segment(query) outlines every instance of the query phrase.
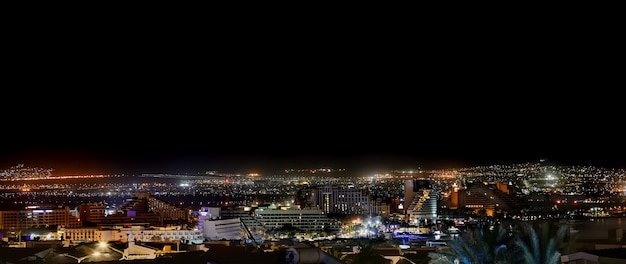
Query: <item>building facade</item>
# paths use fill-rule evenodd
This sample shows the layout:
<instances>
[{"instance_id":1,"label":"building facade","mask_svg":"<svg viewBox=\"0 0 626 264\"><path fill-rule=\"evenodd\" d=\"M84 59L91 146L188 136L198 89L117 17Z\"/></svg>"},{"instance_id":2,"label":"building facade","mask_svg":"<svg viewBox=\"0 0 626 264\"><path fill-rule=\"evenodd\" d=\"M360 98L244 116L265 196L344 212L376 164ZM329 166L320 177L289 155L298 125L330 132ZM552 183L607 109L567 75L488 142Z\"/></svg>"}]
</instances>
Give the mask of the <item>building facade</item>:
<instances>
[{"instance_id":1,"label":"building facade","mask_svg":"<svg viewBox=\"0 0 626 264\"><path fill-rule=\"evenodd\" d=\"M51 207L29 206L21 210L0 210L0 230L16 231L31 228L47 227L56 225L66 227L80 227L82 225L78 218L74 216L68 206L58 207Z\"/></svg>"},{"instance_id":2,"label":"building facade","mask_svg":"<svg viewBox=\"0 0 626 264\"><path fill-rule=\"evenodd\" d=\"M172 224L176 225L185 222L190 222L191 218L191 212L188 210L179 208L173 205L150 196L150 193L139 193L134 197L127 199L123 205L118 208L115 214L108 215L100 221L108 224L115 223L121 223L128 222L133 223L146 222L154 226L163 226L167 224Z\"/></svg>"},{"instance_id":3,"label":"building facade","mask_svg":"<svg viewBox=\"0 0 626 264\"><path fill-rule=\"evenodd\" d=\"M348 186L349 187L331 186L320 186L320 187L309 189L308 204L321 210L325 213L336 213L348 215L373 215L374 205L373 199L367 191Z\"/></svg>"},{"instance_id":4,"label":"building facade","mask_svg":"<svg viewBox=\"0 0 626 264\"><path fill-rule=\"evenodd\" d=\"M86 242L102 242L121 241L144 242L164 242L179 241L184 244L193 241L198 242L204 239L202 232L198 230L184 230L179 227L154 227L146 228L137 226L131 227L108 228L96 227L66 228L59 228L58 232L65 240L69 240L75 243Z\"/></svg>"},{"instance_id":5,"label":"building facade","mask_svg":"<svg viewBox=\"0 0 626 264\"><path fill-rule=\"evenodd\" d=\"M438 196L435 190L431 186L430 180L421 180L411 179L405 181L405 203L409 204L404 207L406 210L406 218L409 224L417 226L424 224L432 223L433 220L437 218L437 210Z\"/></svg>"},{"instance_id":6,"label":"building facade","mask_svg":"<svg viewBox=\"0 0 626 264\"><path fill-rule=\"evenodd\" d=\"M247 237L247 233L243 228L242 224L239 218L234 219L216 220L204 219L203 229L202 233L203 233L205 239L212 240L234 240L243 239Z\"/></svg>"},{"instance_id":7,"label":"building facade","mask_svg":"<svg viewBox=\"0 0 626 264\"><path fill-rule=\"evenodd\" d=\"M288 224L303 232L317 232L328 231L333 232L339 230L337 224L331 219L320 209L292 209L282 210L284 209L267 210L260 208L254 211L256 220L259 221L266 230L277 229L282 227Z\"/></svg>"},{"instance_id":8,"label":"building facade","mask_svg":"<svg viewBox=\"0 0 626 264\"><path fill-rule=\"evenodd\" d=\"M102 203L84 203L79 206L79 217L82 222L103 223L105 219L106 215L106 206Z\"/></svg>"}]
</instances>

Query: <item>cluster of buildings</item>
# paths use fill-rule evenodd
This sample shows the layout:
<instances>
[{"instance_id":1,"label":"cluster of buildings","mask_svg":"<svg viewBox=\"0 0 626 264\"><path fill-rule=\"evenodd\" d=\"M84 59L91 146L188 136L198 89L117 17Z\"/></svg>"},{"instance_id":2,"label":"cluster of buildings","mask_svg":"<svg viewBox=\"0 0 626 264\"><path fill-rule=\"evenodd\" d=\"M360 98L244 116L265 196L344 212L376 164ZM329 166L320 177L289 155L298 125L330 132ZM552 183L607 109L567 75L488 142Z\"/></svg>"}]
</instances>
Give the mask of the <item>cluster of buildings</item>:
<instances>
[{"instance_id":1,"label":"cluster of buildings","mask_svg":"<svg viewBox=\"0 0 626 264\"><path fill-rule=\"evenodd\" d=\"M30 206L20 209L0 209L0 237L6 240L11 237L16 237L12 240L63 240L73 244L77 243L99 241L168 242L176 240L186 244L199 243L208 240L232 240L266 238L265 232L288 226L300 232L313 233L339 233L338 223L320 209L301 209L296 206L278 206L246 207L242 206L220 207L203 207L196 211L177 207L150 196L150 193L140 193L129 199L120 207L112 210L101 203L85 203L80 205L76 211L67 206L48 207ZM42 233L45 229L50 232Z\"/></svg>"},{"instance_id":2,"label":"cluster of buildings","mask_svg":"<svg viewBox=\"0 0 626 264\"><path fill-rule=\"evenodd\" d=\"M407 225L418 226L431 224L435 222L442 208L455 209L464 208L490 216L503 211L510 212L523 207L524 203L511 194L509 186L501 183L489 184L474 184L453 188L449 195L440 195L433 186L431 180L423 179L407 179L404 183L404 196L395 203L386 203L379 200L374 200L369 192L350 186L327 185L300 189L294 204L284 205L201 207L198 211L179 207L153 197L148 193L139 193L117 208L112 209L101 203L83 203L74 211L67 206L57 207L28 206L22 209L12 210L0 209L0 230L4 231L3 237L16 237L29 239L28 234L16 233L35 228L58 227L57 232L53 234L45 234L46 238L66 240L75 242L124 240L137 242L154 241L181 241L187 244L218 240L237 240L246 239L261 240L277 238L285 235L278 232L288 227L307 237L327 237L341 233L341 217L357 216L383 219L387 219L393 216L404 221Z\"/></svg>"},{"instance_id":3,"label":"cluster of buildings","mask_svg":"<svg viewBox=\"0 0 626 264\"><path fill-rule=\"evenodd\" d=\"M165 241L178 240L187 243L201 242L207 240L263 239L279 238L277 231L288 227L307 237L326 237L340 233L341 216L378 216L389 217L394 206L375 199L366 191L349 186L327 185L299 190L296 204L286 205L202 207L198 210L182 208L152 197L150 193L137 193L134 197L126 199L123 205L116 208L108 208L105 204L92 202L80 204L75 210L67 206L46 207L32 205L17 209L3 208L0 212L0 229L4 238L13 237L26 240L37 238L69 240L73 242L124 240L131 241ZM407 211L412 219L436 217L437 200L436 196L420 194L430 189L426 181L419 181L419 186L407 193L408 199L415 200ZM57 232L45 234L23 234L29 229L57 227Z\"/></svg>"},{"instance_id":4,"label":"cluster of buildings","mask_svg":"<svg viewBox=\"0 0 626 264\"><path fill-rule=\"evenodd\" d=\"M458 212L487 217L498 216L521 217L534 209L538 212L555 215L555 211L565 211L588 210L602 204L608 210L607 204L616 203L612 208L617 212L624 212L625 207L619 207L620 201L601 198L591 199L586 195L557 192L532 192L525 194L525 185L512 181L489 181L488 172L481 176L455 175L445 188L440 187L447 177L401 177L393 176L377 178L379 184L389 190L397 191L396 185L402 186L401 194L385 199L373 195L373 191L357 181L341 182L333 180L317 185L294 183L298 188L293 194L291 202L282 202L261 205L257 202L244 205L236 205L185 207L167 202L154 196L149 192L138 192L131 198L125 199L122 205L112 208L101 202L82 203L75 209L65 206L16 205L3 207L0 211L0 232L3 237L18 236L17 232L28 229L56 226L66 229L109 226L123 224L140 225L146 228L176 226L186 230L197 228L201 233L202 239L239 239L243 237L271 238L272 231L288 226L303 233L332 234L340 233L340 224L342 217L363 217L398 220L406 225L415 226L432 224L438 218ZM526 179L525 184L534 188L549 188L554 185L553 172L541 180L536 176ZM184 240L195 241L199 239L196 234L184 234ZM225 182L231 178L218 180L211 177L212 181ZM271 185L267 180L252 180ZM173 238L168 233L162 238ZM14 190L12 195L23 193ZM594 209L596 215L603 211ZM104 233L96 237L108 237ZM194 188L184 184L183 188ZM133 234L131 240L139 237ZM294 182L296 178L287 178ZM144 240L145 236L137 239Z\"/></svg>"},{"instance_id":5,"label":"cluster of buildings","mask_svg":"<svg viewBox=\"0 0 626 264\"><path fill-rule=\"evenodd\" d=\"M64 184L49 188L44 184L27 186L17 183L1 186L0 209L0 237L5 247L24 247L37 242L58 241L65 247L91 247L100 252L95 242L106 242L112 252L117 252L116 257L127 259L153 259L164 252L163 246L172 247L177 251L179 246L197 247L212 242L239 241L254 244L264 241L299 238L327 240L331 238L345 238L345 219L364 218L382 220L410 227L431 227L442 220L461 215L477 217L529 220L566 217L576 214L598 217L603 216L625 214L626 174L622 171L606 171L587 168L571 169L531 165L494 167L427 173L401 173L363 177L318 177L289 174L275 177L232 175L210 175L206 177L183 177L176 175L148 175L157 180L174 178L181 181L176 184L157 183L99 184L83 185L85 189L69 188ZM36 203L68 192L79 201L88 198L114 195L133 194L114 207L102 202L82 202L76 206L44 206ZM609 231L610 243L603 246L623 245L623 228ZM92 255L81 255L74 252L65 255L79 262ZM563 263L575 263L580 255L567 255ZM388 232L392 226L378 223L374 228ZM22 172L22 166L11 169L10 178ZM49 177L49 171L33 171L34 175ZM112 244L126 243L125 248L116 249ZM321 256L326 256L317 249L308 249ZM596 249L604 244L596 243L592 246ZM212 203L202 203L212 198Z\"/></svg>"}]
</instances>

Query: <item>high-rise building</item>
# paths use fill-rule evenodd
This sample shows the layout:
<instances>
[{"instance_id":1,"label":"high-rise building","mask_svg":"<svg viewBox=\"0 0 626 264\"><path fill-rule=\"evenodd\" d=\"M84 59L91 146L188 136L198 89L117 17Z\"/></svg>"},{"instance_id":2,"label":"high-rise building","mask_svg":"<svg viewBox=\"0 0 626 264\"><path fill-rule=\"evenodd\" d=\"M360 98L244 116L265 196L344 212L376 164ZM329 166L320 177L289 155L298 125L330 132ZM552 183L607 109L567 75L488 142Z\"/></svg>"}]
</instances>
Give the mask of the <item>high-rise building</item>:
<instances>
[{"instance_id":1,"label":"high-rise building","mask_svg":"<svg viewBox=\"0 0 626 264\"><path fill-rule=\"evenodd\" d=\"M320 209L325 213L339 213L347 215L372 215L374 212L374 202L371 196L367 191L350 187L328 186L321 186L316 188L308 190L311 193L308 197L310 206L312 206Z\"/></svg>"},{"instance_id":2,"label":"high-rise building","mask_svg":"<svg viewBox=\"0 0 626 264\"><path fill-rule=\"evenodd\" d=\"M450 196L450 209L454 210L459 208L459 192L460 188L459 187L455 182L452 187L452 188Z\"/></svg>"},{"instance_id":3,"label":"high-rise building","mask_svg":"<svg viewBox=\"0 0 626 264\"><path fill-rule=\"evenodd\" d=\"M434 191L429 180L418 180L412 179L405 181L405 203L405 207L409 224L417 226L430 223L437 217L437 208L438 196L435 189Z\"/></svg>"}]
</instances>

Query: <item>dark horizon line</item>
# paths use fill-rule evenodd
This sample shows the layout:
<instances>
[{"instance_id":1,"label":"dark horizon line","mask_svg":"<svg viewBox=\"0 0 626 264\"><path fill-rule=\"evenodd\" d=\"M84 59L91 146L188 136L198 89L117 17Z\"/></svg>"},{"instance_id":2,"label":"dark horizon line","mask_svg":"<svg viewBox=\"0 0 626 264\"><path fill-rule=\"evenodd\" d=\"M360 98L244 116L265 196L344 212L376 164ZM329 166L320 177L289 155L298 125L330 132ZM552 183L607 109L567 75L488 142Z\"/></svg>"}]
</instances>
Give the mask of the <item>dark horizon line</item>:
<instances>
[{"instance_id":1,"label":"dark horizon line","mask_svg":"<svg viewBox=\"0 0 626 264\"><path fill-rule=\"evenodd\" d=\"M48 169L52 169L52 176L93 175L114 175L118 174L131 175L151 174L194 175L204 175L210 171L214 171L226 174L240 174L257 173L264 175L282 174L287 170L312 170L325 168L337 170L344 170L350 172L370 173L395 171L402 170L439 170L469 168L478 167L500 165L513 165L531 163L543 163L556 166L590 166L598 168L615 169L625 169L624 162L607 161L601 162L593 162L563 161L547 159L538 159L536 160L511 160L498 162L480 161L469 162L465 161L440 161L422 165L415 163L411 166L408 162L403 164L390 162L381 162L377 164L373 162L365 164L357 161L338 163L324 165L296 164L298 166L284 166L272 164L270 165L266 164L262 166L247 166L244 161L239 164L229 164L226 166L193 164L195 165L177 165L176 168L171 167L167 168L142 164L128 167L117 165L105 166L109 168L93 169L89 169L87 164L85 169L41 166L44 163L34 162L35 166L25 162L13 164L1 170L7 170L22 163L26 168ZM155 167L151 169L144 169L149 167ZM180 168L185 166L185 170ZM321 162L318 164L325 164Z\"/></svg>"}]
</instances>

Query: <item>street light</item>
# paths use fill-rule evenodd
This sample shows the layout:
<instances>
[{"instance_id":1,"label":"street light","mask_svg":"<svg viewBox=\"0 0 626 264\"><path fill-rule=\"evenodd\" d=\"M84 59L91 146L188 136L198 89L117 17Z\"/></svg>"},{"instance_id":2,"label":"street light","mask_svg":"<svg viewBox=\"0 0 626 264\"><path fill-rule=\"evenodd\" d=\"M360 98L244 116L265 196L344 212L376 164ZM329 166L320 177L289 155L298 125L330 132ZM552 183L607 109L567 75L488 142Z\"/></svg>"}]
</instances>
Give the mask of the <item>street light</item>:
<instances>
[{"instance_id":1,"label":"street light","mask_svg":"<svg viewBox=\"0 0 626 264\"><path fill-rule=\"evenodd\" d=\"M121 254L122 258L121 256L120 260L126 259L126 255L125 252L115 248L116 247L113 247L109 246L107 242L102 241L98 243L98 244L101 249L102 250L106 248L106 249L114 251L120 254Z\"/></svg>"}]
</instances>

